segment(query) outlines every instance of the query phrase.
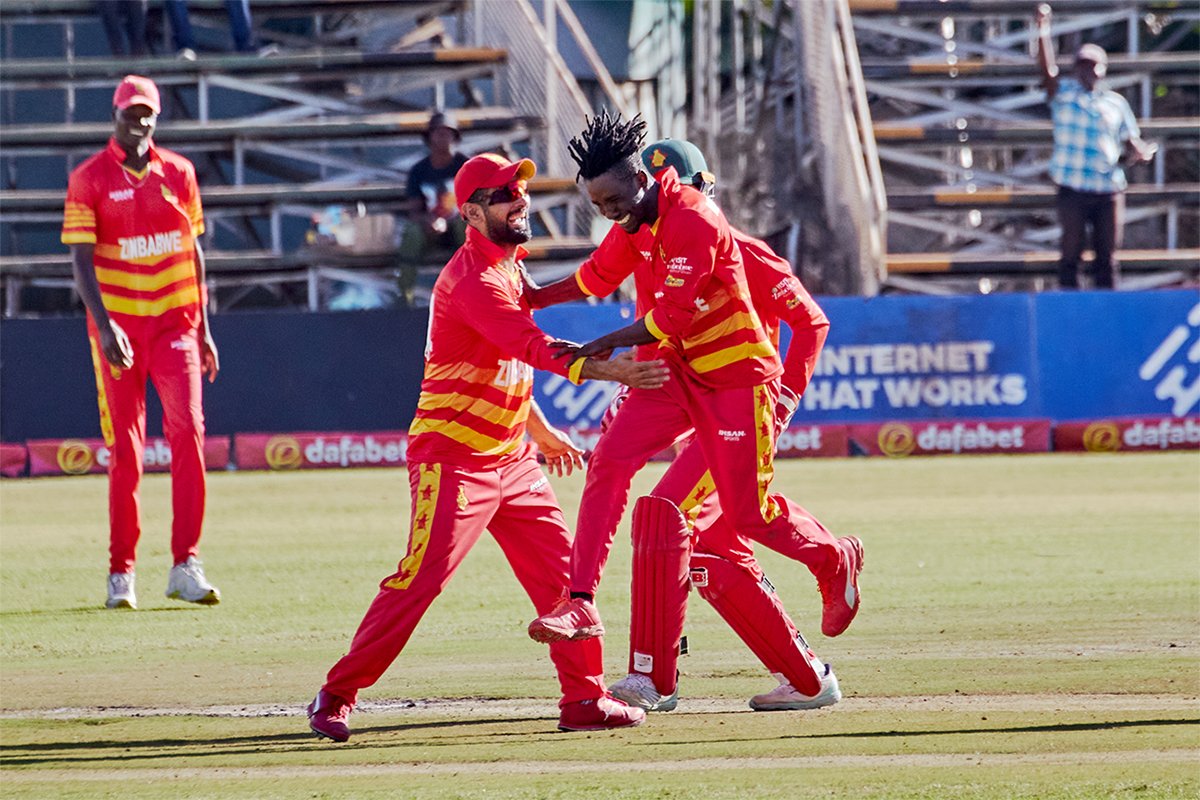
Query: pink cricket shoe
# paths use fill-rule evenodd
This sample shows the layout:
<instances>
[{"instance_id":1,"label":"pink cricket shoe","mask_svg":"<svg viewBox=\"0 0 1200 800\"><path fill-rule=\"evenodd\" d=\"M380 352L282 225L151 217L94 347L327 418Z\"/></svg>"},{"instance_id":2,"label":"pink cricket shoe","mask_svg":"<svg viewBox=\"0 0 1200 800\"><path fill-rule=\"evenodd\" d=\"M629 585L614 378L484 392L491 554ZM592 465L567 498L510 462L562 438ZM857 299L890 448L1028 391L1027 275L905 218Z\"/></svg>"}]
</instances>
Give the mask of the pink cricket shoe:
<instances>
[{"instance_id":1,"label":"pink cricket shoe","mask_svg":"<svg viewBox=\"0 0 1200 800\"><path fill-rule=\"evenodd\" d=\"M823 600L822 633L828 637L836 637L845 631L854 619L860 607L860 595L858 587L858 578L864 563L863 545L857 537L849 536L837 540L843 552L844 558L833 578L819 585Z\"/></svg>"},{"instance_id":2,"label":"pink cricket shoe","mask_svg":"<svg viewBox=\"0 0 1200 800\"><path fill-rule=\"evenodd\" d=\"M630 706L607 694L598 698L568 703L562 707L558 727L560 731L594 731L639 726L645 719L645 713L642 709Z\"/></svg>"},{"instance_id":3,"label":"pink cricket shoe","mask_svg":"<svg viewBox=\"0 0 1200 800\"><path fill-rule=\"evenodd\" d=\"M581 598L563 600L554 610L537 618L529 624L528 633L533 640L544 643L600 637L604 635L604 628L594 603Z\"/></svg>"},{"instance_id":4,"label":"pink cricket shoe","mask_svg":"<svg viewBox=\"0 0 1200 800\"><path fill-rule=\"evenodd\" d=\"M351 734L347 721L354 706L339 697L320 691L306 710L311 730L320 737L327 738L337 742L346 742Z\"/></svg>"}]
</instances>

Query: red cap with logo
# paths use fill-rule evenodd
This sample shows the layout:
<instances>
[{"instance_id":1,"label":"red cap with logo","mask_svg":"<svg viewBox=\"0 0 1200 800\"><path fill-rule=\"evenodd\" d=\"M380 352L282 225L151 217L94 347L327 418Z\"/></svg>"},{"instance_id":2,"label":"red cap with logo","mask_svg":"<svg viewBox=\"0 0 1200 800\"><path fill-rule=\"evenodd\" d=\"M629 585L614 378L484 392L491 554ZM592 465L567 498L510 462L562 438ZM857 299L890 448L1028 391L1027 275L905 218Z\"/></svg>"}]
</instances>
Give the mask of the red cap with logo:
<instances>
[{"instance_id":1,"label":"red cap with logo","mask_svg":"<svg viewBox=\"0 0 1200 800\"><path fill-rule=\"evenodd\" d=\"M136 105L146 105L156 114L161 113L160 95L157 87L153 81L148 78L137 75L126 75L116 88L113 98L113 106L118 109L123 109Z\"/></svg>"},{"instance_id":2,"label":"red cap with logo","mask_svg":"<svg viewBox=\"0 0 1200 800\"><path fill-rule=\"evenodd\" d=\"M492 153L486 153L471 158L457 171L454 181L455 197L460 209L477 190L483 188L497 188L506 185L515 180L529 180L536 172L536 165L529 159L522 159L516 162L511 162L503 156Z\"/></svg>"}]
</instances>

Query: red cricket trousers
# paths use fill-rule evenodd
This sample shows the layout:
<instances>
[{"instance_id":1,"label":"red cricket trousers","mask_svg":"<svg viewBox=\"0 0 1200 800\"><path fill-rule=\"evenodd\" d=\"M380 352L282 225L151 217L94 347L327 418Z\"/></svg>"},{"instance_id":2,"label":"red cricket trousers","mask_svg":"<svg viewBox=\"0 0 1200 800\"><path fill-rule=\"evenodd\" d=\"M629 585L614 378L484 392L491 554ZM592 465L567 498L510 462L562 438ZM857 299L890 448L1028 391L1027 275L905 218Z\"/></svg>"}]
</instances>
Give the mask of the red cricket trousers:
<instances>
[{"instance_id":1,"label":"red cricket trousers","mask_svg":"<svg viewBox=\"0 0 1200 800\"><path fill-rule=\"evenodd\" d=\"M530 449L523 458L494 470L477 470L437 463L408 464L412 499L412 521L407 553L394 574L383 580L352 641L349 652L330 669L323 690L354 704L359 690L374 684L397 658L430 605L446 585L486 528L494 536L539 615L551 611L563 595L572 540L549 482ZM558 672L563 704L604 695L602 640L598 638L550 644L550 656Z\"/></svg>"},{"instance_id":2,"label":"red cricket trousers","mask_svg":"<svg viewBox=\"0 0 1200 800\"><path fill-rule=\"evenodd\" d=\"M631 391L590 457L571 560L571 591L595 594L626 504L632 479L651 457L695 429L694 440L688 449L698 448L698 456L690 456L683 466L695 477L687 491L695 491L706 465L720 506L720 521L711 525L710 545L719 554L745 565L754 555L739 537L744 536L783 552L792 551L819 576L836 567L840 557L832 536L796 505L768 491L773 475L775 408L779 390L778 379L759 386L716 389L701 384L674 360L669 358L670 378L661 389ZM689 479L681 468L676 484L685 484Z\"/></svg>"},{"instance_id":3,"label":"red cricket trousers","mask_svg":"<svg viewBox=\"0 0 1200 800\"><path fill-rule=\"evenodd\" d=\"M761 579L762 573L749 540L754 540L783 555L806 566L814 576L821 578L827 569L838 564L841 557L836 537L805 509L781 494L773 493L769 497L777 506L786 509L785 516L793 527L792 535L763 535L767 529L760 527L750 529L746 537L726 522L712 476L707 467L702 450L697 442L689 440L650 494L669 500L679 507L692 527L694 551L722 557L749 571L757 579Z\"/></svg>"},{"instance_id":4,"label":"red cricket trousers","mask_svg":"<svg viewBox=\"0 0 1200 800\"><path fill-rule=\"evenodd\" d=\"M109 364L100 350L97 329L89 314L88 331L97 384L101 426L109 455L110 572L132 572L141 531L139 488L142 476L146 428L146 381L152 381L163 406L163 428L171 453L172 509L173 513L171 546L175 565L196 554L204 517L206 490L204 455L204 427L199 334L197 329L162 325L154 318L126 328L133 350L133 366L122 370Z\"/></svg>"}]
</instances>

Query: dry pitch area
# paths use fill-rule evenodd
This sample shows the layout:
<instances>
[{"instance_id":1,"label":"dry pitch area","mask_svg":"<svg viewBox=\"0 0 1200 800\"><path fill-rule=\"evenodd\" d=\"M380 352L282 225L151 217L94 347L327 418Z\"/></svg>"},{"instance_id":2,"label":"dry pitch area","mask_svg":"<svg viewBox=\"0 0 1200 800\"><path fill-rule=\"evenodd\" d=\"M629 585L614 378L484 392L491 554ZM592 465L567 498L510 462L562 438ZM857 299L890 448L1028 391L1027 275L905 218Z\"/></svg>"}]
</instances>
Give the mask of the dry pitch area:
<instances>
[{"instance_id":1,"label":"dry pitch area","mask_svg":"<svg viewBox=\"0 0 1200 800\"><path fill-rule=\"evenodd\" d=\"M336 746L309 736L301 709L344 649L377 584L404 553L408 486L402 471L213 475L204 557L226 601L209 610L164 599L169 511L167 480L148 477L137 612L103 611L105 481L83 478L0 482L0 770L0 797L484 798L1192 798L1200 791L1200 454L1106 456L952 457L902 461L856 459L781 463L776 488L799 500L836 532L859 534L867 546L863 612L848 633L831 641L818 635L819 599L808 573L770 553L761 556L783 599L819 654L834 664L847 699L818 712L753 713L744 702L772 681L710 609L693 595L679 711L653 716L640 729L596 734L556 733L555 684L544 649L522 635L532 611L493 542L480 543L391 671L363 697L351 743ZM610 676L624 672L629 564L624 530L602 586ZM569 518L575 513L581 479L554 481ZM634 487L646 492L662 468L653 468Z\"/></svg>"}]
</instances>

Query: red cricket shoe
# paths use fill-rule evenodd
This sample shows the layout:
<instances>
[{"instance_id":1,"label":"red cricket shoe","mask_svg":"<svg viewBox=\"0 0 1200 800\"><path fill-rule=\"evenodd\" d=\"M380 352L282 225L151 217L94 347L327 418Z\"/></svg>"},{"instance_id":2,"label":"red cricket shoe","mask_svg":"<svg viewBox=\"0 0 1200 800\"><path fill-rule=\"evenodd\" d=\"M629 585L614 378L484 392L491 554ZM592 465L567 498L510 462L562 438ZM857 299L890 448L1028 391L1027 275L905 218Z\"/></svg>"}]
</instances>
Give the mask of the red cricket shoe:
<instances>
[{"instance_id":1,"label":"red cricket shoe","mask_svg":"<svg viewBox=\"0 0 1200 800\"><path fill-rule=\"evenodd\" d=\"M630 706L607 694L595 699L572 702L562 706L558 728L562 731L594 731L639 726L645 719L645 713L642 709Z\"/></svg>"},{"instance_id":2,"label":"red cricket shoe","mask_svg":"<svg viewBox=\"0 0 1200 800\"><path fill-rule=\"evenodd\" d=\"M528 627L528 635L536 641L544 643L600 637L604 635L604 628L594 603L583 598L573 598L562 601L554 610L535 619Z\"/></svg>"},{"instance_id":3,"label":"red cricket shoe","mask_svg":"<svg viewBox=\"0 0 1200 800\"><path fill-rule=\"evenodd\" d=\"M843 552L844 558L833 578L819 585L823 600L822 633L828 637L836 637L845 631L854 619L860 607L860 595L858 587L858 578L864 563L863 545L857 537L849 536L839 539L838 543Z\"/></svg>"},{"instance_id":4,"label":"red cricket shoe","mask_svg":"<svg viewBox=\"0 0 1200 800\"><path fill-rule=\"evenodd\" d=\"M346 742L351 734L347 721L354 706L339 697L320 691L306 710L311 730L320 737L327 738L337 742Z\"/></svg>"}]
</instances>

